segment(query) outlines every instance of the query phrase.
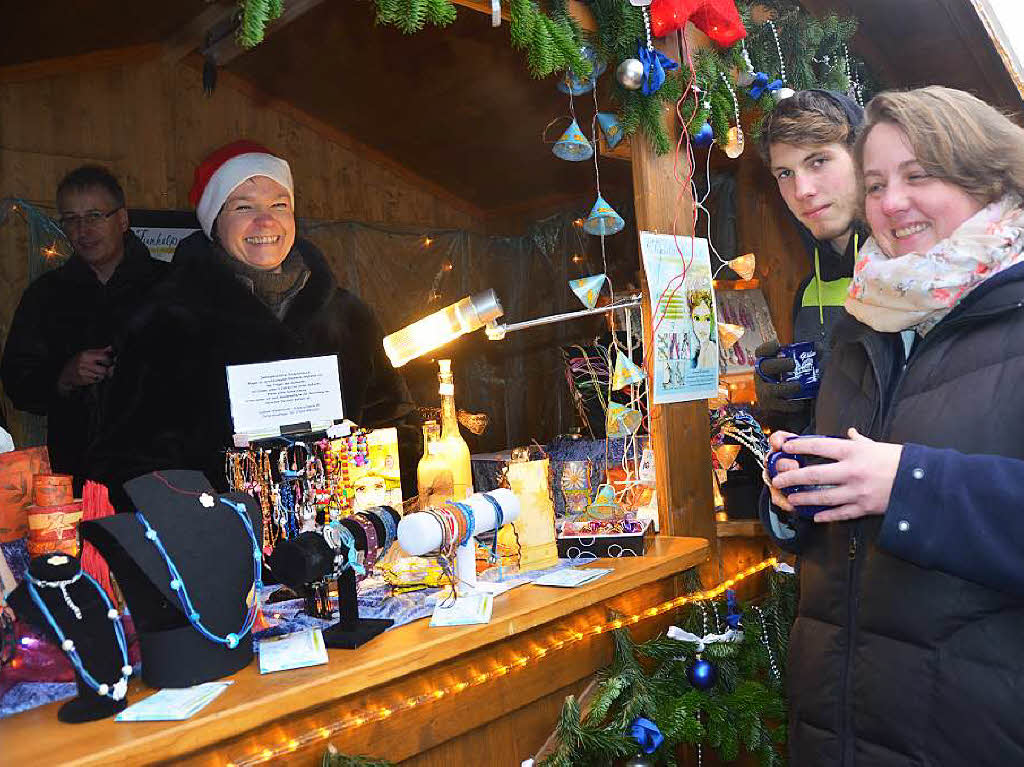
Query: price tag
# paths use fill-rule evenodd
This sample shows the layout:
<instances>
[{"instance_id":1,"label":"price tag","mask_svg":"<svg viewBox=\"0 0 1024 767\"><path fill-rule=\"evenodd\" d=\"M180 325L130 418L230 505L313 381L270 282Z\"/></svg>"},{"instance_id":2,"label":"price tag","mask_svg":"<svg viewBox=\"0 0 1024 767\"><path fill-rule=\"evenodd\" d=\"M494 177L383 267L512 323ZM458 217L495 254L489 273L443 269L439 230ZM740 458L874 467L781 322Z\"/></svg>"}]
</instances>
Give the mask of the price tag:
<instances>
[{"instance_id":1,"label":"price tag","mask_svg":"<svg viewBox=\"0 0 1024 767\"><path fill-rule=\"evenodd\" d=\"M644 448L642 455L639 470L639 478L642 483L652 486L655 485L656 479L654 455L652 448Z\"/></svg>"}]
</instances>

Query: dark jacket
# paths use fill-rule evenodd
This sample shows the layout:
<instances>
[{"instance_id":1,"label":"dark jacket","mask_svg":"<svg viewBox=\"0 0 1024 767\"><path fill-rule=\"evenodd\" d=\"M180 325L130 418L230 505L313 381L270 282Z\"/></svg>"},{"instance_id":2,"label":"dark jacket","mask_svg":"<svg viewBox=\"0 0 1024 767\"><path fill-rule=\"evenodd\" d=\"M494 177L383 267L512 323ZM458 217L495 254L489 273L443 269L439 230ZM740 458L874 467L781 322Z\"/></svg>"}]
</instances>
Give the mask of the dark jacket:
<instances>
[{"instance_id":1,"label":"dark jacket","mask_svg":"<svg viewBox=\"0 0 1024 767\"><path fill-rule=\"evenodd\" d=\"M125 238L125 256L106 284L100 282L90 267L79 257L73 256L62 266L41 276L27 288L15 313L5 346L0 371L6 393L17 408L47 417L47 440L52 470L81 478L84 470L84 452L98 428L100 391L106 382L76 389L63 396L57 392L57 382L63 368L71 357L81 351L118 345L120 335L130 316L144 304L153 287L167 272L168 264L154 259L140 239L129 231Z\"/></svg>"},{"instance_id":2,"label":"dark jacket","mask_svg":"<svg viewBox=\"0 0 1024 767\"><path fill-rule=\"evenodd\" d=\"M214 485L224 487L224 449L232 444L232 427L224 366L337 353L345 417L364 427L393 426L412 409L408 389L383 352L381 328L371 309L352 293L338 287L324 256L308 241L298 239L295 246L310 272L307 282L289 304L281 321L212 250L212 244L201 231L181 241L175 252L172 275L155 298L149 311L135 319L119 355L118 369L109 391L110 415L103 433L90 452L90 474L115 488L130 478L162 467L203 470Z\"/></svg>"},{"instance_id":3,"label":"dark jacket","mask_svg":"<svg viewBox=\"0 0 1024 767\"><path fill-rule=\"evenodd\" d=\"M1024 483L1024 265L1017 265L985 281L912 348L908 361L900 334L881 334L850 318L837 328L832 359L819 394L816 415L819 433L843 434L850 425L873 439L905 445L886 513L846 523L800 523L788 545L800 553L801 600L789 650L791 752L793 765L926 766L1019 764L1024 753L1024 664L1021 660L1021 638L1024 634L1024 520L1019 507Z\"/></svg>"}]
</instances>

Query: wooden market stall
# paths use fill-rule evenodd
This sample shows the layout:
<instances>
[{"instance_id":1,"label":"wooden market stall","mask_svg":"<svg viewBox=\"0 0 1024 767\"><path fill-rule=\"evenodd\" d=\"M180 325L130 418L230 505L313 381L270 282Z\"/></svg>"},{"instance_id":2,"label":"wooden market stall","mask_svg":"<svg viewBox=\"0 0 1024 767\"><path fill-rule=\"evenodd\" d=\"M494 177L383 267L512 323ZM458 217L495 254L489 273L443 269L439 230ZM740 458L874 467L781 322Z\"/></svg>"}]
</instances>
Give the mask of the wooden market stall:
<instances>
[{"instance_id":1,"label":"wooden market stall","mask_svg":"<svg viewBox=\"0 0 1024 767\"><path fill-rule=\"evenodd\" d=\"M124 0L72 10L54 0L39 0L8 24L0 56L0 190L52 211L53 188L63 172L84 162L100 162L122 177L131 207L184 211L194 163L210 148L241 135L272 145L291 161L297 182L297 211L301 217L401 226L426 233L454 229L485 235L521 234L525 224L553 211L590 208L593 179L556 164L541 137L545 123L565 109L563 95L526 77L520 55L493 35L489 1L455 0L467 10L450 28L403 36L394 28L375 28L368 3L294 0L260 47L246 52L216 35L236 7L230 0L192 0L155 7ZM613 560L611 576L559 596L527 585L498 600L491 623L437 633L421 621L389 632L357 651L332 651L328 666L262 677L252 665L233 677L233 687L197 716L182 723L57 725L54 704L0 722L0 761L21 764L49 761L59 740L61 761L71 764L178 762L198 764L315 763L328 743L347 753L365 753L417 765L472 764L483 750L504 755L510 765L536 752L551 730L562 702L610 660L612 641L604 634L626 615L642 639L663 630L683 591L680 574L698 567L709 585L734 577L772 554L752 521L715 526L706 400L653 407L651 421L662 532L645 558ZM886 85L895 87L937 82L970 88L988 100L1019 113L1022 98L968 1L908 0L900 5L914 34L896 31L884 0L803 0L809 11L851 13L863 22L853 44ZM758 279L781 339L789 340L792 297L807 267L798 239L765 165L750 149L736 162L714 155L712 164L736 176L738 252L756 251ZM608 159L600 170L605 197L632 210L635 230L689 233L689 194L680 199L673 154L659 156L643 141L633 141L624 159ZM0 330L4 333L28 279L23 232L5 226L0 229ZM204 93L204 63L217 64L211 95ZM572 11L585 29L591 23L585 4L573 1ZM709 43L691 26L686 35L695 48ZM134 681L129 694L136 701L146 690ZM679 47L666 41L663 49L678 61ZM636 242L622 249L635 261Z\"/></svg>"}]
</instances>

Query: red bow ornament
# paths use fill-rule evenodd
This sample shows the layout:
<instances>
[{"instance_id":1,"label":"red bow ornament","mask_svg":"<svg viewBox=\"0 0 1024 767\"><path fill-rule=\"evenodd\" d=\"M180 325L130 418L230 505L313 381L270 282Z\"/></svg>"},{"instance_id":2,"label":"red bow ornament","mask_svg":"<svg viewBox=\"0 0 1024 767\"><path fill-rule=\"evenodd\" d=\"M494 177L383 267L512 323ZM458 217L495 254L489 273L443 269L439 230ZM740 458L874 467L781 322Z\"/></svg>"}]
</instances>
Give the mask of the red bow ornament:
<instances>
[{"instance_id":1,"label":"red bow ornament","mask_svg":"<svg viewBox=\"0 0 1024 767\"><path fill-rule=\"evenodd\" d=\"M747 35L734 0L654 0L650 7L651 27L652 34L659 38L684 27L688 21L692 23L718 45L724 47L730 46Z\"/></svg>"}]
</instances>

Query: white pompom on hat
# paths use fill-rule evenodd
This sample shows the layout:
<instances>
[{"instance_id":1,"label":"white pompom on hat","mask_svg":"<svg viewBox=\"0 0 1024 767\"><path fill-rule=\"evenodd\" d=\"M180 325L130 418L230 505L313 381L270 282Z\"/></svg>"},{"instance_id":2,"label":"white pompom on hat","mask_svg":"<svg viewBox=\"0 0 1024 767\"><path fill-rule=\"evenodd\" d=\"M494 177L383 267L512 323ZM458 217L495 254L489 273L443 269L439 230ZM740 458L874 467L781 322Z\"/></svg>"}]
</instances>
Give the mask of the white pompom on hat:
<instances>
[{"instance_id":1,"label":"white pompom on hat","mask_svg":"<svg viewBox=\"0 0 1024 767\"><path fill-rule=\"evenodd\" d=\"M249 140L240 140L224 146L212 153L196 168L193 185L189 197L190 203L195 207L197 217L204 232L211 238L213 225L225 201L240 184L253 177L264 176L276 181L288 190L292 205L294 208L294 184L289 164L283 159L274 155L265 147Z\"/></svg>"}]
</instances>

